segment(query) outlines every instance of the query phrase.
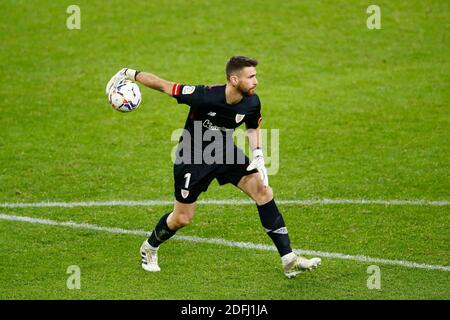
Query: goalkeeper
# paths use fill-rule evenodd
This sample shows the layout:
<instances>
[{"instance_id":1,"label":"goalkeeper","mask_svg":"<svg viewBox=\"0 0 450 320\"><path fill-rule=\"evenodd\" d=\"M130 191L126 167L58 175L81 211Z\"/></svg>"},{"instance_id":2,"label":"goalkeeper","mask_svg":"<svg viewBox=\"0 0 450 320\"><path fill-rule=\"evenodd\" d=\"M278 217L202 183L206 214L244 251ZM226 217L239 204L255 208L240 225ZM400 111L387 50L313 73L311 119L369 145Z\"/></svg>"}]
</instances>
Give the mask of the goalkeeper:
<instances>
[{"instance_id":1,"label":"goalkeeper","mask_svg":"<svg viewBox=\"0 0 450 320\"><path fill-rule=\"evenodd\" d=\"M320 258L307 259L297 255L292 250L286 226L273 197L273 190L269 187L267 171L265 167L260 127L261 119L261 103L255 92L258 83L256 75L257 60L242 56L235 56L230 58L226 66L227 84L211 86L201 85L192 86L164 80L151 73L142 72L127 68L120 70L109 82L106 88L106 94L120 80L126 78L140 83L148 87L165 93L175 98L179 104L187 104L190 108L183 132L178 143L174 168L174 207L172 211L163 215L154 228L148 240L144 241L141 247L142 266L144 270L152 272L161 271L158 262L158 250L160 245L172 237L177 231L190 223L194 215L197 199L202 192L206 191L210 183L215 179L222 185L230 183L242 190L255 201L262 225L276 247L280 256L284 274L289 278L294 277L303 271L316 268L321 262ZM245 122L249 144L253 152L253 158L251 162L233 142L233 130Z\"/></svg>"}]
</instances>

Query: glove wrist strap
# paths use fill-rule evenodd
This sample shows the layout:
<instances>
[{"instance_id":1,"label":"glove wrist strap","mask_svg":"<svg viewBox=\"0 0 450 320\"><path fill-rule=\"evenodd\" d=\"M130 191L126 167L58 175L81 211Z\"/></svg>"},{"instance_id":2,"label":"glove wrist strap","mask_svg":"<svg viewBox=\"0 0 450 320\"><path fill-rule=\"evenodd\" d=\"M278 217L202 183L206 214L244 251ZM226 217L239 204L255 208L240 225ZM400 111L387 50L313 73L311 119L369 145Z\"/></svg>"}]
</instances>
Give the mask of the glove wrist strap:
<instances>
[{"instance_id":1,"label":"glove wrist strap","mask_svg":"<svg viewBox=\"0 0 450 320\"><path fill-rule=\"evenodd\" d=\"M262 149L258 148L257 148L253 150L253 158L259 157L263 157L263 153Z\"/></svg>"},{"instance_id":2,"label":"glove wrist strap","mask_svg":"<svg viewBox=\"0 0 450 320\"><path fill-rule=\"evenodd\" d=\"M127 69L125 72L126 75L129 79L136 80L137 71L133 69Z\"/></svg>"}]
</instances>

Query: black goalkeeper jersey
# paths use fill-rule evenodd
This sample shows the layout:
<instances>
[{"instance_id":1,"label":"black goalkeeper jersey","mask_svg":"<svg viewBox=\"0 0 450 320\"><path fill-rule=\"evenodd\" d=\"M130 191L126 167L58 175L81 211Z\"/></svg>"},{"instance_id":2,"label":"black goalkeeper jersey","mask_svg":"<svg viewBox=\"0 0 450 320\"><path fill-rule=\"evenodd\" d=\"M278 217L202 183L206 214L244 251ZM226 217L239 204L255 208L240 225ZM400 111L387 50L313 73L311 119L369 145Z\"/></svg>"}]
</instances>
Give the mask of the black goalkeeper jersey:
<instances>
[{"instance_id":1,"label":"black goalkeeper jersey","mask_svg":"<svg viewBox=\"0 0 450 320\"><path fill-rule=\"evenodd\" d=\"M194 161L193 156L197 154L195 163L199 163L198 158L199 153L204 153L206 147L207 151L214 150L212 154L219 152L224 155L231 150L234 145L232 136L235 129L244 123L247 129L256 129L259 125L261 121L261 108L260 101L257 95L248 96L244 96L240 102L232 105L226 102L225 90L226 85L207 86L203 85L192 86L179 84L175 84L172 89L172 96L175 97L180 104L186 104L190 106L189 113L184 127L185 131L180 138L179 150L177 153L177 158L184 153L179 151L181 146L185 151L188 147L191 151L191 161Z\"/></svg>"}]
</instances>

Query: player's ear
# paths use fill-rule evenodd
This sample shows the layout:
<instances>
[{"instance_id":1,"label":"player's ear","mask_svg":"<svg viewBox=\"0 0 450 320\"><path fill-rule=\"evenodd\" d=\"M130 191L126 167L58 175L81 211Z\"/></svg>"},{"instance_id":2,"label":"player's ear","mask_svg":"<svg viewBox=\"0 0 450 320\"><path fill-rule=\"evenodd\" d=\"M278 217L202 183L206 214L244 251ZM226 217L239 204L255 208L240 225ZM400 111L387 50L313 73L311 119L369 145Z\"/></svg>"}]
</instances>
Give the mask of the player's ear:
<instances>
[{"instance_id":1,"label":"player's ear","mask_svg":"<svg viewBox=\"0 0 450 320\"><path fill-rule=\"evenodd\" d=\"M239 79L237 75L231 75L230 78L230 82L233 86L237 86L237 85L239 81Z\"/></svg>"}]
</instances>

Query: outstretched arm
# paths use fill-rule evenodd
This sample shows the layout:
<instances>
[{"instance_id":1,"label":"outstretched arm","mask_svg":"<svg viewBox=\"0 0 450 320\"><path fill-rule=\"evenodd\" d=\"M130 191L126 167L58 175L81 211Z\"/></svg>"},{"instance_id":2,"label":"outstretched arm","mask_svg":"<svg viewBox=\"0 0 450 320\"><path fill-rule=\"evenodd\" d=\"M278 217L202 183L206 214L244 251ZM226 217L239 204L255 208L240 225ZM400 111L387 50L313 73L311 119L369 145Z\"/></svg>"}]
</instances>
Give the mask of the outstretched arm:
<instances>
[{"instance_id":1,"label":"outstretched arm","mask_svg":"<svg viewBox=\"0 0 450 320\"><path fill-rule=\"evenodd\" d=\"M162 79L155 75L151 73L143 72L137 72L135 79L138 82L148 87L165 93L169 95L172 95L172 89L175 84L175 82L173 82Z\"/></svg>"},{"instance_id":2,"label":"outstretched arm","mask_svg":"<svg viewBox=\"0 0 450 320\"><path fill-rule=\"evenodd\" d=\"M112 77L108 83L106 87L106 94L108 95L112 87L116 85L120 81L123 79L127 79L138 82L148 87L165 93L172 96L172 89L176 83L172 82L162 79L155 75L151 73L137 71L133 69L123 68Z\"/></svg>"}]
</instances>

